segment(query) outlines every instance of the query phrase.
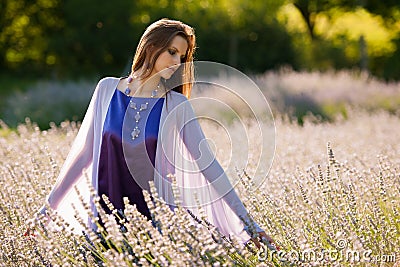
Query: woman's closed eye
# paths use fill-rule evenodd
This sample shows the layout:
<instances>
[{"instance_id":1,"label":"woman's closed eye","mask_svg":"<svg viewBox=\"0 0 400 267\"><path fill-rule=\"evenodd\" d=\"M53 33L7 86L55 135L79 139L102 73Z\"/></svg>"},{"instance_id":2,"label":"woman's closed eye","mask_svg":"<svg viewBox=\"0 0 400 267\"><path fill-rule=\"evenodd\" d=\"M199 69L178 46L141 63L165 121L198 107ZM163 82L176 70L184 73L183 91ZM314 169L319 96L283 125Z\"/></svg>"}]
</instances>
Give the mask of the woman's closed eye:
<instances>
[{"instance_id":1,"label":"woman's closed eye","mask_svg":"<svg viewBox=\"0 0 400 267\"><path fill-rule=\"evenodd\" d=\"M169 54L173 56L174 55L178 52L177 51L173 49L169 49L168 52L171 53ZM185 55L182 55L180 58L182 61L185 57Z\"/></svg>"},{"instance_id":2,"label":"woman's closed eye","mask_svg":"<svg viewBox=\"0 0 400 267\"><path fill-rule=\"evenodd\" d=\"M170 55L175 55L176 53L176 51L172 49L167 50L169 51Z\"/></svg>"}]
</instances>

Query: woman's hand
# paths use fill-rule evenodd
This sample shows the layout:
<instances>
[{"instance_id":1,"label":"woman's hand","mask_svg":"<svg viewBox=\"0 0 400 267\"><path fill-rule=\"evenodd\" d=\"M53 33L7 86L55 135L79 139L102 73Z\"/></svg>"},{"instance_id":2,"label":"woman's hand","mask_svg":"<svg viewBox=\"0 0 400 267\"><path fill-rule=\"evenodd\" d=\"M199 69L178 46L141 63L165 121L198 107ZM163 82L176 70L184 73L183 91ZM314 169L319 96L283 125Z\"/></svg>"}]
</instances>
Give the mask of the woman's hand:
<instances>
[{"instance_id":1,"label":"woman's hand","mask_svg":"<svg viewBox=\"0 0 400 267\"><path fill-rule=\"evenodd\" d=\"M50 220L50 219L47 214L47 210L44 204L40 209L39 211L34 218L28 220L27 223L27 228L23 235L29 239L31 238L29 237L35 237L35 230L37 223L40 223L42 225L46 226L49 224ZM44 216L43 219L44 220L39 221L39 218L42 214Z\"/></svg>"},{"instance_id":2,"label":"woman's hand","mask_svg":"<svg viewBox=\"0 0 400 267\"><path fill-rule=\"evenodd\" d=\"M27 222L27 226L26 230L23 235L25 237L29 239L32 237L35 237L35 220L36 222L37 218L32 218L34 219L29 219Z\"/></svg>"},{"instance_id":3,"label":"woman's hand","mask_svg":"<svg viewBox=\"0 0 400 267\"><path fill-rule=\"evenodd\" d=\"M35 237L34 229L28 226L27 229L23 235L23 236L28 238L29 240L31 236L34 237Z\"/></svg>"},{"instance_id":4,"label":"woman's hand","mask_svg":"<svg viewBox=\"0 0 400 267\"><path fill-rule=\"evenodd\" d=\"M261 246L260 242L262 242L263 238L267 243L268 248L269 247L271 246L275 248L276 250L280 250L280 248L277 244L270 236L265 233L265 231L261 231L263 232L258 232L259 236L257 238L253 238L251 239L253 243L258 247L256 248L260 248Z\"/></svg>"}]
</instances>

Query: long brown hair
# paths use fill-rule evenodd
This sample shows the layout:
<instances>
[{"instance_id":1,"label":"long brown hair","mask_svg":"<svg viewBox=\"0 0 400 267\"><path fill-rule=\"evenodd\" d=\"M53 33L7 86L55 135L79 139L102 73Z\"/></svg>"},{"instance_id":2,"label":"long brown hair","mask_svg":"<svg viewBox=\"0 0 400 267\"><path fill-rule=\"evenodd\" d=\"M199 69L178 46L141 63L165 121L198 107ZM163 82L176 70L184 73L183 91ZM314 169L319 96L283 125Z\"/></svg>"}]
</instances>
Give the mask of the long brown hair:
<instances>
[{"instance_id":1,"label":"long brown hair","mask_svg":"<svg viewBox=\"0 0 400 267\"><path fill-rule=\"evenodd\" d=\"M131 72L133 73L144 70L139 78L144 79L148 78L152 72L156 61L160 54L169 48L170 45L173 38L178 35L183 37L188 42L188 48L184 57L181 61L181 65L171 78L170 85L166 81L165 84L166 88L171 89L184 95L188 98L190 97L194 76L193 57L196 44L194 29L180 21L163 18L151 24L144 33L141 38L134 57Z\"/></svg>"}]
</instances>

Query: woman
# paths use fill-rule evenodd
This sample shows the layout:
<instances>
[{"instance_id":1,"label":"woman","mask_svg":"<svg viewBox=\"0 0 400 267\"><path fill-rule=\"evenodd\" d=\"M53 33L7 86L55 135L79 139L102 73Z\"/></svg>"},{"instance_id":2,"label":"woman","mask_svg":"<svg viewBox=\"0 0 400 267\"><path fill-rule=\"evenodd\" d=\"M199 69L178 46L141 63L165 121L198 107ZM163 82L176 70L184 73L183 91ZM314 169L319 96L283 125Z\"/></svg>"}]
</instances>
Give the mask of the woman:
<instances>
[{"instance_id":1,"label":"woman","mask_svg":"<svg viewBox=\"0 0 400 267\"><path fill-rule=\"evenodd\" d=\"M244 243L251 239L241 218L250 223L251 219L232 187L222 168L213 156L206 142L202 142L205 138L188 100L193 82L193 55L195 48L195 37L193 29L182 22L166 19L162 19L150 25L142 36L135 55L130 76L122 78L104 78L98 83L77 137L65 162L55 185L47 199L48 205L55 210L74 226L78 226L73 217L72 204L78 209L80 216L85 217L86 213L78 200L74 187L78 189L86 202L91 203L92 212L98 215L89 196L89 189L85 182L85 176L90 178L92 185L100 195L106 194L117 209L123 209L122 197L128 197L141 213L150 219L150 214L143 197L142 189L149 190L149 181L153 180L159 194L169 205L174 206L174 199L171 186L171 174L175 178L180 192L182 205L196 215L198 201L206 212L207 218L214 225L226 236L233 235ZM259 236L273 241L259 226L255 224ZM39 213L45 214L47 210L43 207ZM252 239L258 247L259 241Z\"/></svg>"}]
</instances>

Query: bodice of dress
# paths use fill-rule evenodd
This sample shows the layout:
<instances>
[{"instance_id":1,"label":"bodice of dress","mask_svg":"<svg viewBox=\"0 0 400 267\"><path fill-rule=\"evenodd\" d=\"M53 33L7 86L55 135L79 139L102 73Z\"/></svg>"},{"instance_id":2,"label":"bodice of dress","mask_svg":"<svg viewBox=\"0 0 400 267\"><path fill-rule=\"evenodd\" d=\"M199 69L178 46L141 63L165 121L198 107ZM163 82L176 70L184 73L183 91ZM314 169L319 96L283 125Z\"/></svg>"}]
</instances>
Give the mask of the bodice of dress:
<instances>
[{"instance_id":1,"label":"bodice of dress","mask_svg":"<svg viewBox=\"0 0 400 267\"><path fill-rule=\"evenodd\" d=\"M163 106L164 98L146 98L130 97L116 89L111 99L106 116L103 130L98 173L98 192L100 196L104 194L108 196L115 208L121 210L124 208L123 197L128 197L131 204L136 204L137 209L144 215L150 219L150 214L143 196L142 189L148 189L148 181L153 180L154 172L154 164L161 111ZM137 125L141 132L137 138L132 139L131 133ZM135 115L139 112L140 118L136 125ZM141 104L147 104L147 108L140 111ZM130 103L132 100L135 104L136 110ZM102 200L101 202L103 207L108 211Z\"/></svg>"}]
</instances>

